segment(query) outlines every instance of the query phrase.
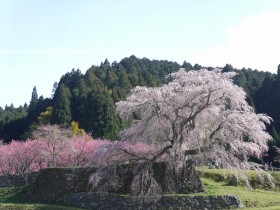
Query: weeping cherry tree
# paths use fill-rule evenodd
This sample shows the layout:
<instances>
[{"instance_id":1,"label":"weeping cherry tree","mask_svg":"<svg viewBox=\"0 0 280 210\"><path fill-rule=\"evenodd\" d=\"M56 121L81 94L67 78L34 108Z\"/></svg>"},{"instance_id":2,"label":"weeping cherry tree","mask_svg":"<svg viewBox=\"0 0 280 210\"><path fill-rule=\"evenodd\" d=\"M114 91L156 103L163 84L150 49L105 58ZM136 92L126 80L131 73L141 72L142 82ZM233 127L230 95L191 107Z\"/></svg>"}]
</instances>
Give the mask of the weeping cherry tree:
<instances>
[{"instance_id":1,"label":"weeping cherry tree","mask_svg":"<svg viewBox=\"0 0 280 210\"><path fill-rule=\"evenodd\" d=\"M153 176L151 164L160 160L164 160L172 171L171 176L180 175L180 172L186 168L186 163L191 160L198 160L201 162L209 160L213 161L223 168L247 169L258 168L258 165L248 161L251 156L260 157L267 149L267 141L271 139L270 135L265 131L266 125L270 123L271 118L263 114L256 114L251 106L246 102L246 94L243 89L233 84L232 79L236 74L232 72L224 73L217 69L210 71L204 69L199 71L192 71L186 72L183 68L177 72L169 75L171 82L160 87L151 88L143 87L135 87L125 101L121 101L117 103L117 111L119 115L123 120L132 121L131 126L120 133L122 141L133 143L142 143L156 149L152 153L143 155L142 156L124 148L115 149L113 150L125 155L128 160L130 158L142 163L142 166L136 175L132 184L132 193L140 195L148 194L153 195L153 190L143 190L143 182L149 183L149 189L155 189L160 192L159 188L156 182L151 180ZM175 191L172 185L172 181L168 182L169 187ZM102 150L112 154L111 150ZM114 164L113 160L110 164Z\"/></svg>"}]
</instances>

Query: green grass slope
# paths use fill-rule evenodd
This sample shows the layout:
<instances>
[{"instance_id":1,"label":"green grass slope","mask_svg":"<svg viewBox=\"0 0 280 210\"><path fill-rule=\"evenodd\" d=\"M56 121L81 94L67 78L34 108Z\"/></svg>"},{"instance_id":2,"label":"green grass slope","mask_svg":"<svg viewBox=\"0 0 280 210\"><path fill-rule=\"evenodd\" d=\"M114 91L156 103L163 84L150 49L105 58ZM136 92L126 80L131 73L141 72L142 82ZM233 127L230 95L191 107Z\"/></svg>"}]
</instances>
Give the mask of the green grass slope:
<instances>
[{"instance_id":1,"label":"green grass slope","mask_svg":"<svg viewBox=\"0 0 280 210\"><path fill-rule=\"evenodd\" d=\"M7 210L80 210L82 209L72 207L55 205L45 204L33 204L27 203L24 197L30 188L26 187L21 187L15 188L11 187L13 188L0 188L0 210L4 209Z\"/></svg>"},{"instance_id":2,"label":"green grass slope","mask_svg":"<svg viewBox=\"0 0 280 210\"><path fill-rule=\"evenodd\" d=\"M237 186L230 186L231 182L230 175L233 172L219 169L213 169L199 168L197 169L201 176L201 179L205 188L205 193L201 193L204 195L226 195L231 194L236 195L240 198L245 209L267 209L280 210L280 172L273 172L272 175L274 179L275 188L269 188L268 182L261 183L258 177L255 172L251 171L247 172L248 178L250 183L253 188L251 190L244 186L240 180Z\"/></svg>"}]
</instances>

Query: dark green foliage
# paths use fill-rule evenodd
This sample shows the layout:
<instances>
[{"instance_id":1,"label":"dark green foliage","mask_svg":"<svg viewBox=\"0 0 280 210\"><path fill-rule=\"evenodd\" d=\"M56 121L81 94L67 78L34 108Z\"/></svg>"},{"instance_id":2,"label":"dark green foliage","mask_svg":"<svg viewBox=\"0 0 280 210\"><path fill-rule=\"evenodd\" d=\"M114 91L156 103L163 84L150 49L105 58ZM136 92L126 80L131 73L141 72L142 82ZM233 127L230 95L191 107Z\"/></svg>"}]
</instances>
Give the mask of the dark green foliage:
<instances>
[{"instance_id":1,"label":"dark green foliage","mask_svg":"<svg viewBox=\"0 0 280 210\"><path fill-rule=\"evenodd\" d=\"M71 108L72 118L74 119L81 124L86 124L86 112L85 114L86 109L85 105L87 101L88 86L87 85L84 79L80 79L78 86L73 89L72 91L72 95Z\"/></svg>"},{"instance_id":2,"label":"dark green foliage","mask_svg":"<svg viewBox=\"0 0 280 210\"><path fill-rule=\"evenodd\" d=\"M58 90L55 96L54 97L54 104L52 116L52 123L58 124L69 125L72 119L71 112L70 103L71 105L71 94L69 88L64 84L63 84L58 87Z\"/></svg>"},{"instance_id":3,"label":"dark green foliage","mask_svg":"<svg viewBox=\"0 0 280 210\"><path fill-rule=\"evenodd\" d=\"M24 106L20 106L16 109L12 104L9 106L6 105L4 110L0 107L0 139L4 139L5 142L9 142L13 139L26 139L31 137L30 135L32 130L36 128L37 118L40 112L45 111L46 107L51 105L50 99L45 99L41 96L38 98L36 87L34 87L31 94L30 107L25 102Z\"/></svg>"},{"instance_id":4,"label":"dark green foliage","mask_svg":"<svg viewBox=\"0 0 280 210\"><path fill-rule=\"evenodd\" d=\"M6 106L3 110L0 106L0 139L2 139L7 140L16 138L17 136L22 134L24 131L25 118L28 114L27 109L28 109L27 105L22 107L23 106L16 108L12 105L10 106Z\"/></svg>"},{"instance_id":5,"label":"dark green foliage","mask_svg":"<svg viewBox=\"0 0 280 210\"><path fill-rule=\"evenodd\" d=\"M222 70L222 72L233 72L234 70L235 69L231 66L233 65L227 64L226 65Z\"/></svg>"},{"instance_id":6,"label":"dark green foliage","mask_svg":"<svg viewBox=\"0 0 280 210\"><path fill-rule=\"evenodd\" d=\"M68 121L61 117L57 117L59 112L61 116L70 116L74 121L79 122L80 127L91 133L95 138L99 137L113 139L117 139L117 133L120 127L120 123L116 115L114 103L125 98L126 96L132 88L138 85L157 86L167 82L166 75L179 69L180 65L176 63L165 61L151 61L147 58L139 59L134 56L124 59L119 63L115 62L111 65L107 59L99 66L92 66L84 75L78 70L73 70L69 73L65 74L61 79L56 90L53 100L53 112L52 123L64 124ZM59 96L59 91L62 85L68 88L70 92L70 109L71 115L65 113L66 108L59 108L66 105L62 103L61 94Z\"/></svg>"},{"instance_id":7,"label":"dark green foliage","mask_svg":"<svg viewBox=\"0 0 280 210\"><path fill-rule=\"evenodd\" d=\"M86 131L92 132L92 136L96 138L100 137L108 139L116 139L117 137L118 126L118 122L113 101L107 89L99 86L91 90L88 94L86 106L86 111L87 121L84 127Z\"/></svg>"},{"instance_id":8,"label":"dark green foliage","mask_svg":"<svg viewBox=\"0 0 280 210\"><path fill-rule=\"evenodd\" d=\"M17 124L19 123L20 125L13 129L14 134L17 134L11 139L26 139L31 138L32 135L31 135L33 131L37 128L37 123L38 123L37 119L40 114L41 113L45 111L47 107L52 106L52 102L49 98L45 99L41 96L38 101L35 108L31 110L28 110L28 115L20 120L15 121L14 123Z\"/></svg>"},{"instance_id":9,"label":"dark green foliage","mask_svg":"<svg viewBox=\"0 0 280 210\"><path fill-rule=\"evenodd\" d=\"M53 107L51 119L51 123L56 124L62 124L69 126L72 120L79 122L80 127L87 132L91 132L95 138L100 137L114 139L117 137L117 133L123 123L119 122L115 112L114 103L118 101L123 100L132 88L139 85L152 86L157 86L168 83L167 74L177 71L180 67L179 63L166 61L150 60L146 58L140 59L134 56L130 56L129 58L125 58L118 63L116 62L110 63L107 59L98 66L92 66L83 75L79 69L71 71L62 76L58 83L54 83L52 99L46 99L39 97L35 86L33 90L29 108L25 107L21 113L12 106L7 108L7 110L0 110L0 137L8 141L12 139L24 139L29 138L33 130L36 129L38 123L37 119L41 112L45 112L47 107ZM190 63L184 63L186 68L193 69Z\"/></svg>"},{"instance_id":10,"label":"dark green foliage","mask_svg":"<svg viewBox=\"0 0 280 210\"><path fill-rule=\"evenodd\" d=\"M271 134L272 132L273 142L272 140L269 144L271 145L269 146L275 146L280 147L280 138L279 134L276 130L274 126L273 125L272 130Z\"/></svg>"},{"instance_id":11,"label":"dark green foliage","mask_svg":"<svg viewBox=\"0 0 280 210\"><path fill-rule=\"evenodd\" d=\"M203 67L198 64L192 65L184 60L182 66L175 62L154 60L150 60L146 58L140 59L134 56L130 56L112 64L107 59L99 66L92 66L83 74L79 69L71 71L62 76L59 82L54 84L53 89L53 99L38 97L36 87L33 89L29 107L26 104L16 109L13 105L0 108L0 138L10 141L12 139L29 138L32 131L37 125L37 119L40 113L44 112L48 106L54 107L51 122L55 124L63 124L69 126L72 120L79 122L80 127L87 132L92 132L94 137L103 137L115 139L119 129L125 125L118 120L114 109L114 103L124 99L132 88L139 85L151 86L159 86L168 82L167 75L178 70L181 66L187 70L198 70ZM227 63L221 71L228 72L236 71L237 75L234 82L245 90L248 95L247 101L259 113L266 113L274 119L273 123L269 130L270 133L274 132L274 140L270 145L275 145L279 138L275 138L275 133L279 133L280 129L280 64L278 67L278 74L276 75L266 72L261 72L250 69L244 69L239 70ZM275 132L271 130L273 125ZM211 71L212 67L206 68Z\"/></svg>"},{"instance_id":12,"label":"dark green foliage","mask_svg":"<svg viewBox=\"0 0 280 210\"><path fill-rule=\"evenodd\" d=\"M264 80L268 77L272 76L272 74L267 72L265 72L249 69L244 69L244 68L240 70L236 70L234 71L238 74L237 75L234 80L235 83L239 86L243 88L247 93L250 96L254 99L253 95L257 92L259 91L263 84ZM225 71L232 71L233 67L230 67L230 65L224 67Z\"/></svg>"},{"instance_id":13,"label":"dark green foliage","mask_svg":"<svg viewBox=\"0 0 280 210\"><path fill-rule=\"evenodd\" d=\"M194 67L189 63L185 61L184 60L182 67L183 68L187 71L195 70L194 69Z\"/></svg>"},{"instance_id":14,"label":"dark green foliage","mask_svg":"<svg viewBox=\"0 0 280 210\"><path fill-rule=\"evenodd\" d=\"M101 80L97 77L95 72L97 72L98 68L93 66L88 70L87 71L85 75L85 78L86 84L89 88L93 88L95 86L104 86L104 85Z\"/></svg>"},{"instance_id":15,"label":"dark green foliage","mask_svg":"<svg viewBox=\"0 0 280 210\"><path fill-rule=\"evenodd\" d=\"M32 93L31 99L29 107L29 110L34 110L35 109L38 102L38 96L36 86L34 86Z\"/></svg>"},{"instance_id":16,"label":"dark green foliage","mask_svg":"<svg viewBox=\"0 0 280 210\"><path fill-rule=\"evenodd\" d=\"M194 70L199 70L203 68L201 65L197 64L194 65Z\"/></svg>"}]
</instances>

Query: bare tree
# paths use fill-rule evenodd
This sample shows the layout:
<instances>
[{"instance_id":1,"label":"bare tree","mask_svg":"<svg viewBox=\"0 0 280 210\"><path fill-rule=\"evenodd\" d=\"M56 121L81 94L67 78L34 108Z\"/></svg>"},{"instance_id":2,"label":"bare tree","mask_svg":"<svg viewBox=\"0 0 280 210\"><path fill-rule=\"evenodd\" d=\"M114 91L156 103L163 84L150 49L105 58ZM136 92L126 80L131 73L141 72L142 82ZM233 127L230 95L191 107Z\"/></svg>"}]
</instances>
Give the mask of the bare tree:
<instances>
[{"instance_id":1,"label":"bare tree","mask_svg":"<svg viewBox=\"0 0 280 210\"><path fill-rule=\"evenodd\" d=\"M32 134L33 138L36 139L40 140L44 142L41 149L42 153L42 159L46 158L50 160L46 161L47 163L48 161L48 167L56 167L59 160L58 160L63 153L64 150L70 150L73 148L68 148L73 144L69 144L70 141L72 141L72 134L71 130L58 125L40 125Z\"/></svg>"}]
</instances>

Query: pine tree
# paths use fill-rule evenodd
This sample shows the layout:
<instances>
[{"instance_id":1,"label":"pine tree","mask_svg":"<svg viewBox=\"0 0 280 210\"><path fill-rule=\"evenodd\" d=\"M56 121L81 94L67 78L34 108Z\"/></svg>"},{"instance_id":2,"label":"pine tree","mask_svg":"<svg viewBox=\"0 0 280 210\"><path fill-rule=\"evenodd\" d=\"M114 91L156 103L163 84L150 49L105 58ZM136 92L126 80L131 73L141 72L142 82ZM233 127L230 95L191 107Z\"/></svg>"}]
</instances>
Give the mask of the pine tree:
<instances>
[{"instance_id":1,"label":"pine tree","mask_svg":"<svg viewBox=\"0 0 280 210\"><path fill-rule=\"evenodd\" d=\"M272 133L273 141L269 143L271 147L272 146L280 146L280 137L274 126L272 128Z\"/></svg>"},{"instance_id":2,"label":"pine tree","mask_svg":"<svg viewBox=\"0 0 280 210\"><path fill-rule=\"evenodd\" d=\"M118 81L118 79L116 75L113 71L107 71L105 83L107 87L112 88L117 85Z\"/></svg>"},{"instance_id":3,"label":"pine tree","mask_svg":"<svg viewBox=\"0 0 280 210\"><path fill-rule=\"evenodd\" d=\"M29 111L30 111L35 109L38 102L38 96L36 87L35 85L32 91L31 102L30 100Z\"/></svg>"},{"instance_id":4,"label":"pine tree","mask_svg":"<svg viewBox=\"0 0 280 210\"><path fill-rule=\"evenodd\" d=\"M104 86L101 80L95 75L94 71L94 67L90 68L86 73L85 76L85 80L88 87L91 88L98 85L99 86Z\"/></svg>"},{"instance_id":5,"label":"pine tree","mask_svg":"<svg viewBox=\"0 0 280 210\"><path fill-rule=\"evenodd\" d=\"M187 71L189 71L193 70L193 66L188 62L184 61L182 67L183 68Z\"/></svg>"},{"instance_id":6,"label":"pine tree","mask_svg":"<svg viewBox=\"0 0 280 210\"><path fill-rule=\"evenodd\" d=\"M87 106L86 107L87 113L87 117L88 121L86 126L86 130L92 132L92 136L95 138L99 137L103 138L112 139L117 139L118 121L115 111L115 108L111 97L108 90L105 88L98 86L97 86L91 90L88 94Z\"/></svg>"},{"instance_id":7,"label":"pine tree","mask_svg":"<svg viewBox=\"0 0 280 210\"><path fill-rule=\"evenodd\" d=\"M86 104L87 98L88 88L84 79L81 79L79 82L78 86L72 90L71 106L71 110L72 118L74 121L79 122L81 127L85 127L85 125L87 122L87 117L85 112L86 108Z\"/></svg>"},{"instance_id":8,"label":"pine tree","mask_svg":"<svg viewBox=\"0 0 280 210\"><path fill-rule=\"evenodd\" d=\"M62 85L57 88L59 88L57 93L54 98L54 105L53 109L52 118L51 122L54 124L60 124L69 125L72 119L71 114L71 110L70 106L71 102L71 94L69 88L63 84Z\"/></svg>"}]
</instances>

